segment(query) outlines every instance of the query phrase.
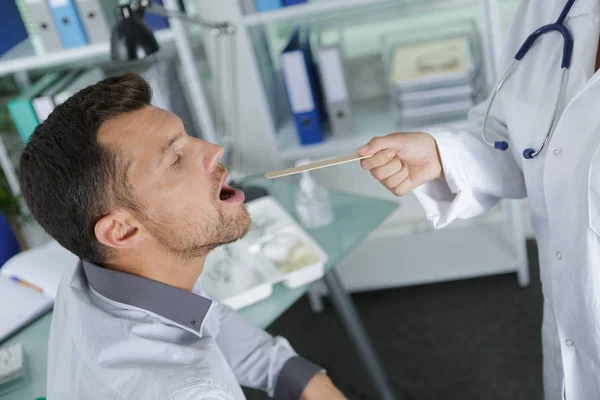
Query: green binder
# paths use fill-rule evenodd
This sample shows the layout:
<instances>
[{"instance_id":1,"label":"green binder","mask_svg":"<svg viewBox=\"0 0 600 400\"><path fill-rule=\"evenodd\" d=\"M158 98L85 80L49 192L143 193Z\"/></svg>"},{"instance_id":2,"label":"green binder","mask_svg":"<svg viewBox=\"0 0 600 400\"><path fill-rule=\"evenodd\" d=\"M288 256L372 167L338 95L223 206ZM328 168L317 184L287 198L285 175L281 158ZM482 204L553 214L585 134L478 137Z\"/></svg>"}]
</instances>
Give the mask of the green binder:
<instances>
[{"instance_id":1,"label":"green binder","mask_svg":"<svg viewBox=\"0 0 600 400\"><path fill-rule=\"evenodd\" d=\"M61 73L56 72L45 75L22 92L16 97L10 100L7 105L10 114L16 127L21 140L26 144L39 122L32 105L31 100L36 97L44 90L60 78Z\"/></svg>"}]
</instances>

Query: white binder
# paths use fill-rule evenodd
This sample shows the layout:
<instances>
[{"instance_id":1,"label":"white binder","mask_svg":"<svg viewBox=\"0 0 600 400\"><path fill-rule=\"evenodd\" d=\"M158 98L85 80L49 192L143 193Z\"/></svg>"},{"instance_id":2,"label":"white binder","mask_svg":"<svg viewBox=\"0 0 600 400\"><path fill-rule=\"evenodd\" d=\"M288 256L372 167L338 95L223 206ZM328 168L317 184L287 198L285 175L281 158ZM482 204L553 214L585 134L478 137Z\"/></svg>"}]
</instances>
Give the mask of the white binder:
<instances>
[{"instance_id":1,"label":"white binder","mask_svg":"<svg viewBox=\"0 0 600 400\"><path fill-rule=\"evenodd\" d=\"M66 74L52 85L42 92L42 94L32 100L32 105L36 114L39 123L41 123L48 117L55 107L53 96L69 84L74 78L78 71L74 70Z\"/></svg>"},{"instance_id":2,"label":"white binder","mask_svg":"<svg viewBox=\"0 0 600 400\"><path fill-rule=\"evenodd\" d=\"M111 28L109 25L108 19L105 13L105 7L101 0L77 0L76 5L87 36L88 42L91 44L108 42L110 40L111 32Z\"/></svg>"},{"instance_id":3,"label":"white binder","mask_svg":"<svg viewBox=\"0 0 600 400\"><path fill-rule=\"evenodd\" d=\"M56 106L57 106L79 91L106 78L106 76L101 68L96 67L79 74L68 86L54 96L54 102Z\"/></svg>"},{"instance_id":4,"label":"white binder","mask_svg":"<svg viewBox=\"0 0 600 400\"><path fill-rule=\"evenodd\" d=\"M354 134L354 128L351 103L340 51L339 47L335 46L327 46L319 49L318 54L318 61L320 77L325 99L327 112L329 121L333 135L338 136L348 136Z\"/></svg>"},{"instance_id":5,"label":"white binder","mask_svg":"<svg viewBox=\"0 0 600 400\"><path fill-rule=\"evenodd\" d=\"M29 19L37 32L46 52L54 52L62 49L63 46L61 41L51 13L47 3L43 0L23 0L23 4L28 14Z\"/></svg>"}]
</instances>

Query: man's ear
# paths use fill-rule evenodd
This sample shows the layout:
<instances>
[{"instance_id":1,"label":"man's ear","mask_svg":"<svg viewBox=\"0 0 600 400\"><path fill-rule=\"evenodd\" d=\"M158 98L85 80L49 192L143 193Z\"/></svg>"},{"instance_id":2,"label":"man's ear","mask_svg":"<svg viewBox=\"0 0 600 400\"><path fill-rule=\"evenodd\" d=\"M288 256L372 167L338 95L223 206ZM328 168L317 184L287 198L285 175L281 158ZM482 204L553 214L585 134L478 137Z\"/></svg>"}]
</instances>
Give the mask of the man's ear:
<instances>
[{"instance_id":1,"label":"man's ear","mask_svg":"<svg viewBox=\"0 0 600 400\"><path fill-rule=\"evenodd\" d=\"M108 214L99 219L95 226L95 236L100 243L108 247L118 249L130 248L138 244L145 236L143 227L132 215L124 211L115 211Z\"/></svg>"}]
</instances>

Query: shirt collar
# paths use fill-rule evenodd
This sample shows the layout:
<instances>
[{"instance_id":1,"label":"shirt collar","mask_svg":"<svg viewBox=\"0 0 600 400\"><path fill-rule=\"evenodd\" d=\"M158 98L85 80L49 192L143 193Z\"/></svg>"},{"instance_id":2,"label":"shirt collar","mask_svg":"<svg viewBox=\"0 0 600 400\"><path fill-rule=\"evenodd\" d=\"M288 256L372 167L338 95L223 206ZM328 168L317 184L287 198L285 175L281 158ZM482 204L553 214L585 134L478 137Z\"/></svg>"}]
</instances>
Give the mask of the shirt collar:
<instances>
[{"instance_id":1,"label":"shirt collar","mask_svg":"<svg viewBox=\"0 0 600 400\"><path fill-rule=\"evenodd\" d=\"M84 273L91 288L99 294L115 302L124 304L148 311L193 331L199 334L205 318L211 307L212 301L204 297L167 285L163 283L138 276L101 267L95 264L86 261L82 261Z\"/></svg>"}]
</instances>

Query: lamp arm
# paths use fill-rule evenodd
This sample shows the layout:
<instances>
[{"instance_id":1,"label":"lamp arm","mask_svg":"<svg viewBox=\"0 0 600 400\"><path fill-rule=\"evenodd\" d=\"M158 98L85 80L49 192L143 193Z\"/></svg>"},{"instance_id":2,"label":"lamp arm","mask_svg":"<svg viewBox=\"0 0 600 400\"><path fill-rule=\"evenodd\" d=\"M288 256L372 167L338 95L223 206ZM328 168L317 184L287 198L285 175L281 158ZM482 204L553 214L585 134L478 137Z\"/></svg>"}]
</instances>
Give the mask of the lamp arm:
<instances>
[{"instance_id":1,"label":"lamp arm","mask_svg":"<svg viewBox=\"0 0 600 400\"><path fill-rule=\"evenodd\" d=\"M135 10L140 9L144 9L149 12L158 15L166 17L179 19L188 22L202 25L211 28L214 35L222 35L227 34L231 35L234 34L236 30L235 26L228 22L215 22L209 21L197 16L190 16L185 13L178 10L173 10L167 9L160 5L153 3L149 0L138 0L131 3L131 7Z\"/></svg>"}]
</instances>

